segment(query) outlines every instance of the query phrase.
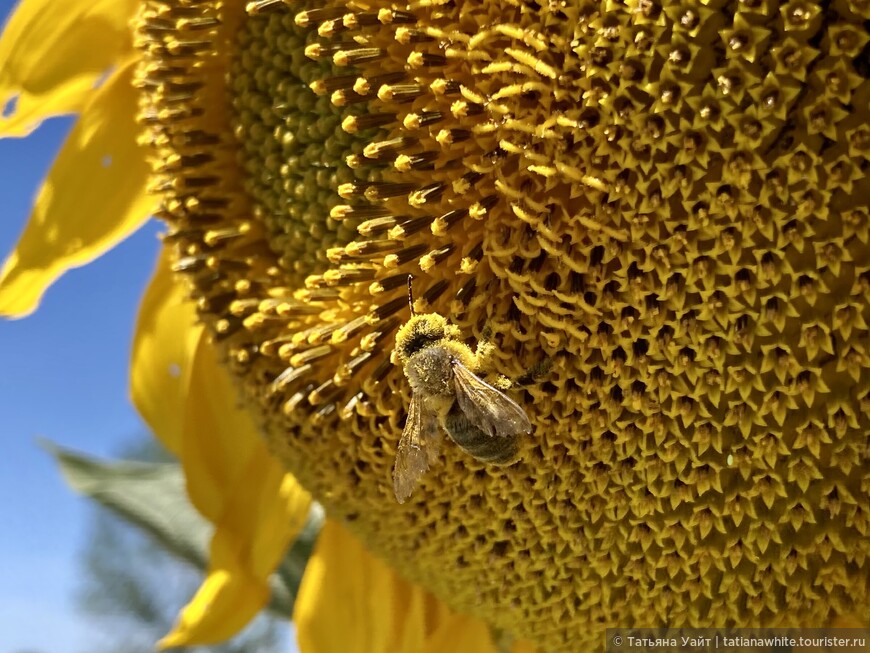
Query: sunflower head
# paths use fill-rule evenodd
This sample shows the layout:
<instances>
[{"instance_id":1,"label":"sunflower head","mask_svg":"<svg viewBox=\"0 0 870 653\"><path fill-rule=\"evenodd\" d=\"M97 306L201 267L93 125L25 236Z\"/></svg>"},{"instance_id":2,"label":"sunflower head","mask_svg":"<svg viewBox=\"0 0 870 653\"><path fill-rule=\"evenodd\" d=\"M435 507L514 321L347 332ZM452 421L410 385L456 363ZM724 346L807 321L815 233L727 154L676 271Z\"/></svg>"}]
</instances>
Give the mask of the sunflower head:
<instances>
[{"instance_id":1,"label":"sunflower head","mask_svg":"<svg viewBox=\"0 0 870 653\"><path fill-rule=\"evenodd\" d=\"M250 3L248 16L216 4L213 24L195 36L222 46L190 76L201 88L172 106L173 120L156 121L151 132L166 162L195 124L200 138L221 140L213 155L181 157L166 204L178 263L251 403L258 407L271 443L306 486L392 564L457 607L555 652L595 641L605 624L768 625L823 623L836 613L868 615L866 553L868 396L868 103L866 6L847 1L828 8L806 3L614 3L426 2L411 5ZM408 504L396 506L388 480L411 397L403 370L412 338L492 341L491 371L513 378L548 360L550 369L517 396L536 429L519 443L519 461L508 467L487 466L451 446ZM164 34L152 38L144 76L172 68ZM423 316L407 321L406 282L413 274ZM152 80L154 112L164 112L169 81ZM212 64L230 71L226 80L202 74Z\"/></svg>"},{"instance_id":2,"label":"sunflower head","mask_svg":"<svg viewBox=\"0 0 870 653\"><path fill-rule=\"evenodd\" d=\"M870 521L870 207L870 75L867 1L841 0L825 5L799 0L569 2L422 0L413 3L253 1L247 5L155 0L142 4L137 21L139 121L153 160L152 190L160 194L173 266L275 454L326 507L390 564L458 609L553 652L594 646L606 625L824 625L840 614L870 622L867 561ZM416 338L487 344L487 373L512 379L546 367L513 395L535 428L518 441L517 462L493 467L447 445L408 503L397 505L389 479L412 399L405 366ZM413 274L418 315L410 316L406 287Z\"/></svg>"}]
</instances>

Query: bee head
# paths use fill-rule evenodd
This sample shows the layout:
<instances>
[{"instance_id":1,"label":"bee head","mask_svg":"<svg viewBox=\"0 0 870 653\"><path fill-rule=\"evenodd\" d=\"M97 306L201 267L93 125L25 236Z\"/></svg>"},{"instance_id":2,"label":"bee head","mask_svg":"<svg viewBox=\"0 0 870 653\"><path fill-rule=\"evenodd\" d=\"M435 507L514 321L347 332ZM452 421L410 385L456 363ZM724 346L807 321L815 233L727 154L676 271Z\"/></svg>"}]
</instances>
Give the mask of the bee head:
<instances>
[{"instance_id":1,"label":"bee head","mask_svg":"<svg viewBox=\"0 0 870 653\"><path fill-rule=\"evenodd\" d=\"M410 320L401 327L396 336L396 354L403 365L411 356L428 347L454 337L454 329L444 317L435 313L413 315Z\"/></svg>"}]
</instances>

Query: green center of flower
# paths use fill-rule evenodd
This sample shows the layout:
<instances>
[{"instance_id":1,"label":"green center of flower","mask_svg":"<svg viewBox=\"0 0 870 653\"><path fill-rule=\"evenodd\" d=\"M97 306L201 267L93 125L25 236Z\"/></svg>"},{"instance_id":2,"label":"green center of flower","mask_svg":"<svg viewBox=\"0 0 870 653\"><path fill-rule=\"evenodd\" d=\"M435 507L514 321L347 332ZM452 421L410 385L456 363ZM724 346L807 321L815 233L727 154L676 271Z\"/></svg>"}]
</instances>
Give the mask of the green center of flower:
<instances>
[{"instance_id":1,"label":"green center of flower","mask_svg":"<svg viewBox=\"0 0 870 653\"><path fill-rule=\"evenodd\" d=\"M308 58L304 54L311 30L296 25L293 13L281 12L252 17L246 20L238 38L238 51L229 72L228 84L233 96L234 130L241 149L246 191L255 205L255 217L267 228L269 245L290 277L301 281L310 273L323 271L330 265L325 255L329 248L348 243L356 237L356 220L334 220L329 212L342 202L335 189L355 178L343 159L350 152L361 152L367 140L349 134L341 128L342 119L360 112L351 108L337 108L326 95L314 95L309 85L329 75L331 66Z\"/></svg>"}]
</instances>

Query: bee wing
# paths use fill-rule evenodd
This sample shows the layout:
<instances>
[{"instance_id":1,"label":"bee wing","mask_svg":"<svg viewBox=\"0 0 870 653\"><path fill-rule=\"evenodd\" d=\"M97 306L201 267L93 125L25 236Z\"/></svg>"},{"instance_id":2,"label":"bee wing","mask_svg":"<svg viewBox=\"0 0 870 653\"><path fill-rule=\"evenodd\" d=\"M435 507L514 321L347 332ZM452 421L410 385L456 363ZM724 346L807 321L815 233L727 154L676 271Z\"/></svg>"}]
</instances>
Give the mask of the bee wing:
<instances>
[{"instance_id":1,"label":"bee wing","mask_svg":"<svg viewBox=\"0 0 870 653\"><path fill-rule=\"evenodd\" d=\"M407 420L398 447L393 472L393 486L397 502L402 503L408 499L420 478L437 459L441 438L441 434L435 415L424 407L422 400L416 395L412 395Z\"/></svg>"},{"instance_id":2,"label":"bee wing","mask_svg":"<svg viewBox=\"0 0 870 653\"><path fill-rule=\"evenodd\" d=\"M454 380L457 400L462 411L472 423L490 436L512 436L531 432L532 426L523 408L505 394L484 381L456 360L453 364Z\"/></svg>"}]
</instances>

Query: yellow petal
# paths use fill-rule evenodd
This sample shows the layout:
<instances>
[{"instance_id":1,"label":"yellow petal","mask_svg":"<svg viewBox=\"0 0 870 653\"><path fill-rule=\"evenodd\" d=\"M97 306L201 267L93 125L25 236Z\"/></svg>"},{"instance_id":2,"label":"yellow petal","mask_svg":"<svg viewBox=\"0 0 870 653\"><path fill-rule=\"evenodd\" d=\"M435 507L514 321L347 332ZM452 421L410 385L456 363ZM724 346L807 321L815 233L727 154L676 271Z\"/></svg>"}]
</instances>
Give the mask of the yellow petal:
<instances>
[{"instance_id":1,"label":"yellow petal","mask_svg":"<svg viewBox=\"0 0 870 653\"><path fill-rule=\"evenodd\" d=\"M181 457L184 415L194 358L203 332L203 326L196 323L195 309L178 277L171 273L168 250L164 249L140 306L134 337L131 364L131 398L140 414L161 442L177 457Z\"/></svg>"},{"instance_id":2,"label":"yellow petal","mask_svg":"<svg viewBox=\"0 0 870 653\"><path fill-rule=\"evenodd\" d=\"M296 600L293 619L296 626L300 653L336 653L353 650L359 653L393 653L390 635L398 616L394 610L397 581L394 573L384 563L374 558L336 522L327 519L306 567ZM419 602L414 606L419 611Z\"/></svg>"},{"instance_id":3,"label":"yellow petal","mask_svg":"<svg viewBox=\"0 0 870 653\"><path fill-rule=\"evenodd\" d=\"M433 653L447 651L454 653L497 653L485 624L471 618L450 612L444 604L418 586L407 582L387 565L367 552L360 542L335 521L327 520L306 568L295 604L294 616L300 653L343 653L347 651L358 653Z\"/></svg>"},{"instance_id":4,"label":"yellow petal","mask_svg":"<svg viewBox=\"0 0 870 653\"><path fill-rule=\"evenodd\" d=\"M14 111L0 111L0 136L23 136L30 132L46 117L78 111L95 85L111 66L127 56L133 46L129 22L139 4L139 0L66 0L61 7L55 0L22 0L7 24L0 39L0 110L14 98Z\"/></svg>"},{"instance_id":5,"label":"yellow petal","mask_svg":"<svg viewBox=\"0 0 870 653\"><path fill-rule=\"evenodd\" d=\"M452 614L439 629L428 638L423 649L423 653L440 653L444 651L449 651L459 653L499 653L492 641L489 628L482 622L466 616Z\"/></svg>"},{"instance_id":6,"label":"yellow petal","mask_svg":"<svg viewBox=\"0 0 870 653\"><path fill-rule=\"evenodd\" d=\"M291 476L283 473L264 449L250 460L243 482L232 488L234 499L229 505L224 519L218 526L212 541L208 576L192 601L186 606L173 630L158 643L161 648L218 643L238 633L265 605L269 598L268 578L280 561L288 545L298 534L306 522L311 501L309 496Z\"/></svg>"},{"instance_id":7,"label":"yellow petal","mask_svg":"<svg viewBox=\"0 0 870 653\"><path fill-rule=\"evenodd\" d=\"M236 568L229 567L222 569L212 569L194 598L183 610L173 630L158 642L157 646L162 649L193 644L202 644L219 642L232 636L251 619L268 599L268 588L251 582ZM208 633L199 633L205 626L209 629Z\"/></svg>"},{"instance_id":8,"label":"yellow petal","mask_svg":"<svg viewBox=\"0 0 870 653\"><path fill-rule=\"evenodd\" d=\"M268 579L306 522L311 502L310 497L269 452L250 414L241 408L238 392L227 370L219 364L216 348L204 337L197 342L186 390L181 439L181 459L191 500L200 512L217 527L212 541L208 576L201 589L185 609L173 631L160 642L163 647L211 643L224 640L237 632L262 609L268 599Z\"/></svg>"},{"instance_id":9,"label":"yellow petal","mask_svg":"<svg viewBox=\"0 0 870 653\"><path fill-rule=\"evenodd\" d=\"M263 608L269 597L268 579L307 520L312 499L269 453L250 415L240 407L238 393L226 369L220 366L215 348L203 334L202 327L194 324L195 310L178 278L170 271L168 251L164 250L142 303L134 343L131 378L132 393L136 406L167 447L179 456L187 479L187 491L198 510L217 527L212 541L208 576L199 591L182 613L176 626L159 644L164 647L220 642L236 633Z\"/></svg>"},{"instance_id":10,"label":"yellow petal","mask_svg":"<svg viewBox=\"0 0 870 653\"><path fill-rule=\"evenodd\" d=\"M232 488L246 480L256 483L259 479L244 479L251 459L265 451L265 445L251 416L240 407L241 399L228 371L218 363L218 354L207 337L200 340L193 361L192 375L187 389L181 458L187 481L188 491L194 504L201 513L214 524L220 521L229 502L233 499Z\"/></svg>"},{"instance_id":11,"label":"yellow petal","mask_svg":"<svg viewBox=\"0 0 870 653\"><path fill-rule=\"evenodd\" d=\"M33 311L46 288L67 269L80 266L94 259L141 226L155 207L155 200L145 192L149 172L145 148L136 141L137 94L131 85L134 61L119 69L96 91L71 132L37 197L33 213L16 248L0 270L0 315L20 317Z\"/></svg>"},{"instance_id":12,"label":"yellow petal","mask_svg":"<svg viewBox=\"0 0 870 653\"><path fill-rule=\"evenodd\" d=\"M514 644L511 649L512 653L536 653L537 649L533 645L528 642L523 640L515 643Z\"/></svg>"}]
</instances>

